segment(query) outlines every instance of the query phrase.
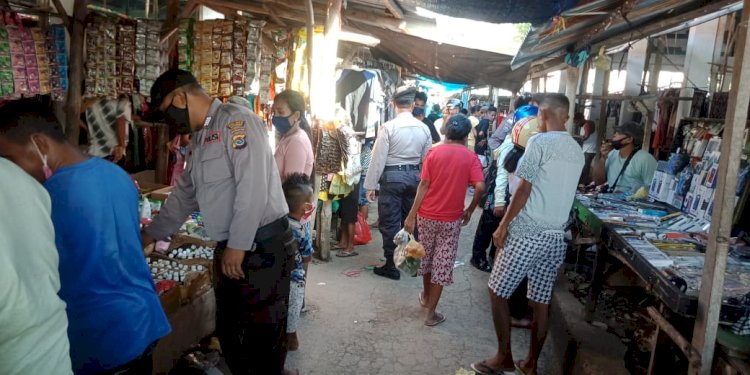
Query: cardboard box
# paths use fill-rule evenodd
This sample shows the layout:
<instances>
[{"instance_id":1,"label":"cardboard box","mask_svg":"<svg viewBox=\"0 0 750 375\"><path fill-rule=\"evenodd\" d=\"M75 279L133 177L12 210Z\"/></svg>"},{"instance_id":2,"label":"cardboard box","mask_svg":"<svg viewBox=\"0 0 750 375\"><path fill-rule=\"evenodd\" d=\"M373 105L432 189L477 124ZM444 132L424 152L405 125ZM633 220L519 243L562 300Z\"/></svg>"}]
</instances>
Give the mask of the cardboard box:
<instances>
[{"instance_id":1,"label":"cardboard box","mask_svg":"<svg viewBox=\"0 0 750 375\"><path fill-rule=\"evenodd\" d=\"M167 187L158 189L153 191L148 195L149 199L163 201L161 202L165 202L168 198L172 192L174 187L170 186Z\"/></svg>"},{"instance_id":2,"label":"cardboard box","mask_svg":"<svg viewBox=\"0 0 750 375\"><path fill-rule=\"evenodd\" d=\"M175 313L179 309L182 304L182 295L181 286L177 285L164 293L159 297L162 307L165 312L165 314L169 316Z\"/></svg>"},{"instance_id":3,"label":"cardboard box","mask_svg":"<svg viewBox=\"0 0 750 375\"><path fill-rule=\"evenodd\" d=\"M184 282L180 288L182 304L186 304L201 296L211 289L212 286L210 274L207 270L202 272L192 272Z\"/></svg>"},{"instance_id":4,"label":"cardboard box","mask_svg":"<svg viewBox=\"0 0 750 375\"><path fill-rule=\"evenodd\" d=\"M184 245L194 245L213 248L214 250L217 246L217 241L208 241L200 239L192 236L181 234L176 234L172 237L172 241L169 248L170 251L176 248L181 247Z\"/></svg>"},{"instance_id":5,"label":"cardboard box","mask_svg":"<svg viewBox=\"0 0 750 375\"><path fill-rule=\"evenodd\" d=\"M138 184L141 190L141 194L145 195L154 191L165 188L170 187L167 185L159 184L155 182L155 172L152 170L148 170L130 175Z\"/></svg>"}]
</instances>

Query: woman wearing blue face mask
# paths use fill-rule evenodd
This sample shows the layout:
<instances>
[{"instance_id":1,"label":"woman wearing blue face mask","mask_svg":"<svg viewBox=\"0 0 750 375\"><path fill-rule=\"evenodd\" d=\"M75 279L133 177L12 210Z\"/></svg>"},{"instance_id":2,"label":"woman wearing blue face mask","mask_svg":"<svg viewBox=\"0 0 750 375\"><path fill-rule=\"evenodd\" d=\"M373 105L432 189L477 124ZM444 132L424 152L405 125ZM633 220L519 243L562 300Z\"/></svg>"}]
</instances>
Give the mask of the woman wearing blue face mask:
<instances>
[{"instance_id":1,"label":"woman wearing blue face mask","mask_svg":"<svg viewBox=\"0 0 750 375\"><path fill-rule=\"evenodd\" d=\"M300 173L311 177L314 160L313 150L309 134L310 128L304 116L305 110L304 98L301 93L291 90L287 90L276 96L273 107L273 114L272 123L277 133L281 136L275 152L275 158L282 181L291 174Z\"/></svg>"}]
</instances>

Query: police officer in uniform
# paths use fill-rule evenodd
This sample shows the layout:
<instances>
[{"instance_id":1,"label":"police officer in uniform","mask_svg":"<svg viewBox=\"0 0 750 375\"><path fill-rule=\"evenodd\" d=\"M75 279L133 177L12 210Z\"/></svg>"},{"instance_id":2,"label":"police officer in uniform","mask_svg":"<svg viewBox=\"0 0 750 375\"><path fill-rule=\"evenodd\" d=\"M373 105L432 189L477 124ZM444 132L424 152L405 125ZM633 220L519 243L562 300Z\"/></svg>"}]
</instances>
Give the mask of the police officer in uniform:
<instances>
[{"instance_id":1,"label":"police officer in uniform","mask_svg":"<svg viewBox=\"0 0 750 375\"><path fill-rule=\"evenodd\" d=\"M420 171L422 163L432 145L432 139L428 127L412 115L417 90L413 87L402 86L397 89L393 97L393 102L397 113L397 117L381 126L372 152L372 159L364 185L370 202L375 200L375 191L379 188L378 209L379 219L379 229L381 233L386 264L373 270L375 274L395 280L400 279L400 273L395 266L393 257L396 246L392 239L403 226L404 221L412 206L420 180Z\"/></svg>"},{"instance_id":2,"label":"police officer in uniform","mask_svg":"<svg viewBox=\"0 0 750 375\"><path fill-rule=\"evenodd\" d=\"M274 375L291 373L283 369L287 351L285 339L287 306L290 287L290 273L293 268L296 245L286 217L288 209L281 187L281 182L269 144L265 123L247 108L210 98L189 72L173 69L161 75L151 89L150 121L162 117L166 123L181 133L193 133L187 166L172 194L152 224L145 229L144 244L166 239L176 232L191 212L200 209L204 217L208 234L219 243L215 256L217 315L217 332L224 355L233 374L251 374Z\"/></svg>"}]
</instances>

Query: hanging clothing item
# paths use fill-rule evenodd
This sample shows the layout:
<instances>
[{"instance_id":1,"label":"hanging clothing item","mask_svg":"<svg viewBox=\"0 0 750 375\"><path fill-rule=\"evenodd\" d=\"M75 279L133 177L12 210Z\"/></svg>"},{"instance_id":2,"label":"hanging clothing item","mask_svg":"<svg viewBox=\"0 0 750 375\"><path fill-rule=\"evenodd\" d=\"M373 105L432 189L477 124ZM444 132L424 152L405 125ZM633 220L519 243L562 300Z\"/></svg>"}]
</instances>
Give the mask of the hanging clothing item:
<instances>
[{"instance_id":1,"label":"hanging clothing item","mask_svg":"<svg viewBox=\"0 0 750 375\"><path fill-rule=\"evenodd\" d=\"M338 139L338 133L335 128L326 126L327 127L317 127L314 129L315 171L319 174L323 174L336 173L340 168L342 156L341 150Z\"/></svg>"},{"instance_id":2,"label":"hanging clothing item","mask_svg":"<svg viewBox=\"0 0 750 375\"><path fill-rule=\"evenodd\" d=\"M341 145L346 147L345 157L342 163L342 171L339 173L343 175L346 183L354 187L355 185L359 184L360 177L363 169L361 163L361 143L358 141L354 132L350 127L344 126L339 127L339 136Z\"/></svg>"},{"instance_id":3,"label":"hanging clothing item","mask_svg":"<svg viewBox=\"0 0 750 375\"><path fill-rule=\"evenodd\" d=\"M364 71L344 70L337 83L337 89L336 100L351 116L354 131L359 132L365 132L367 129L367 120L370 109L371 81L376 76L372 72Z\"/></svg>"},{"instance_id":4,"label":"hanging clothing item","mask_svg":"<svg viewBox=\"0 0 750 375\"><path fill-rule=\"evenodd\" d=\"M679 89L670 89L661 93L659 101L657 103L657 125L651 146L656 150L664 149L665 147L668 150L672 143L673 139L672 133L669 129L673 128L674 115L677 108L678 101L672 99L679 97L680 91Z\"/></svg>"}]
</instances>

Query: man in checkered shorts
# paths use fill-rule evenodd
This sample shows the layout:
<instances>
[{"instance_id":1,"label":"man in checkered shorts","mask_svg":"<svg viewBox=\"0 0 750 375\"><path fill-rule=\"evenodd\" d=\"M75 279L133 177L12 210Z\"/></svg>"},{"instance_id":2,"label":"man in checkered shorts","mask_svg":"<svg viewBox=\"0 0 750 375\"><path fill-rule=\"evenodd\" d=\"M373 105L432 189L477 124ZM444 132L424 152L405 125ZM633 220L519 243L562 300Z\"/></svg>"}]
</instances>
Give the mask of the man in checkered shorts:
<instances>
[{"instance_id":1,"label":"man in checkered shorts","mask_svg":"<svg viewBox=\"0 0 750 375\"><path fill-rule=\"evenodd\" d=\"M548 330L549 304L558 269L563 261L566 248L563 238L564 229L568 220L578 182L584 163L584 158L580 147L566 131L565 124L568 120L569 100L562 94L548 94L541 100L539 110L540 133L530 138L524 155L516 169L516 176L520 178L520 183L500 224L493 236L498 252L488 285L490 293L493 318L499 346L496 356L471 366L479 374L493 374L518 370L525 374L535 374L537 363ZM528 277L528 297L533 310L531 347L526 360L514 363L511 351L510 330L511 317L509 312L508 299L524 277Z\"/></svg>"}]
</instances>

